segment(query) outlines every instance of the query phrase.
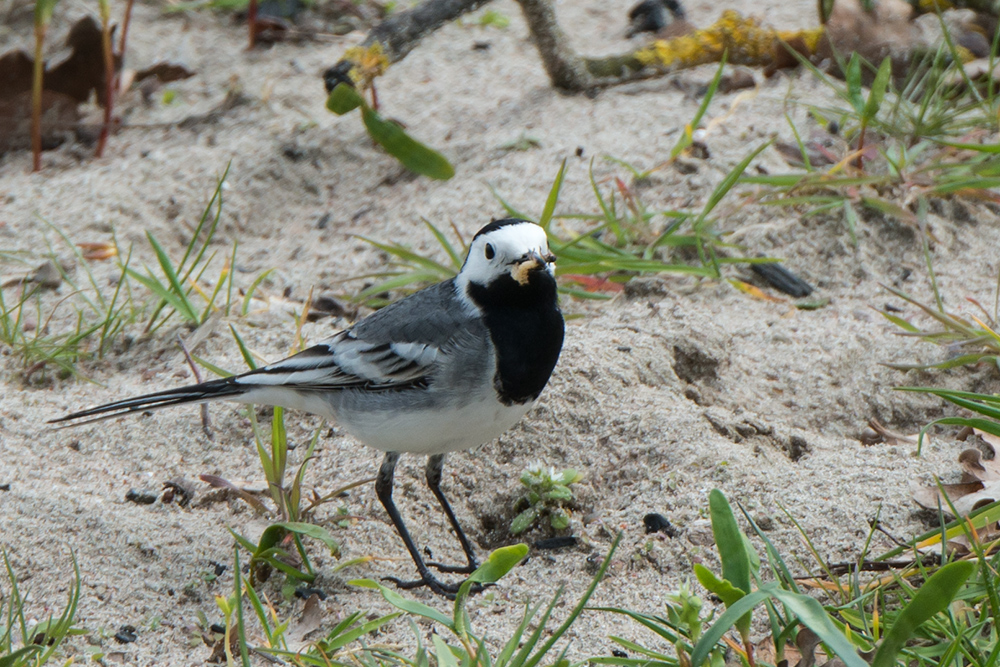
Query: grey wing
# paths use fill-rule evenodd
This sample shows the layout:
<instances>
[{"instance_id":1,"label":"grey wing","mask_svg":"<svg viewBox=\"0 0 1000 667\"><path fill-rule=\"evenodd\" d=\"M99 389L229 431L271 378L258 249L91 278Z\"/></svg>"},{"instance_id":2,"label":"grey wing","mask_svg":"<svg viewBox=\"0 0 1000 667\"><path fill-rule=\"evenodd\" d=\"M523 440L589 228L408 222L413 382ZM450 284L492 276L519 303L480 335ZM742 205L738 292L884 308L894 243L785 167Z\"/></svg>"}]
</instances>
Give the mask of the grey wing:
<instances>
[{"instance_id":1,"label":"grey wing","mask_svg":"<svg viewBox=\"0 0 1000 667\"><path fill-rule=\"evenodd\" d=\"M279 386L304 390L318 390L354 387L389 388L425 383L448 349L449 342L465 335L476 318L467 311L456 297L454 282L449 280L416 293L377 312L353 326L291 357L243 375L236 379L239 384Z\"/></svg>"}]
</instances>

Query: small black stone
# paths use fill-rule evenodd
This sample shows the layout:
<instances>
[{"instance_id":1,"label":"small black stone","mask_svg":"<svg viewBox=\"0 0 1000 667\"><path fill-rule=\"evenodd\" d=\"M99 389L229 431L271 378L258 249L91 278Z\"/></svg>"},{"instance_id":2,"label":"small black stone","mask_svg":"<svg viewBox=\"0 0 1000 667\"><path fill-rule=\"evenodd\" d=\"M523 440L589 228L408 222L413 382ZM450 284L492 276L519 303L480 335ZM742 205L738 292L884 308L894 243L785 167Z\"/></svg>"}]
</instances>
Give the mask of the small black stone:
<instances>
[{"instance_id":1,"label":"small black stone","mask_svg":"<svg viewBox=\"0 0 1000 667\"><path fill-rule=\"evenodd\" d=\"M218 577L222 575L226 570L227 566L214 561L209 561L209 564L213 567L215 576Z\"/></svg>"},{"instance_id":2,"label":"small black stone","mask_svg":"<svg viewBox=\"0 0 1000 667\"><path fill-rule=\"evenodd\" d=\"M221 624L212 624L209 628L210 631L217 634L225 634L225 626Z\"/></svg>"},{"instance_id":3,"label":"small black stone","mask_svg":"<svg viewBox=\"0 0 1000 667\"><path fill-rule=\"evenodd\" d=\"M629 658L628 654L624 651L619 649L613 649L611 654L615 657L622 658Z\"/></svg>"},{"instance_id":4,"label":"small black stone","mask_svg":"<svg viewBox=\"0 0 1000 667\"><path fill-rule=\"evenodd\" d=\"M676 537L677 533L676 528L672 526L668 519L661 514L657 513L648 513L643 519L646 534L661 532L671 538Z\"/></svg>"},{"instance_id":5,"label":"small black stone","mask_svg":"<svg viewBox=\"0 0 1000 667\"><path fill-rule=\"evenodd\" d=\"M137 504L148 505L155 503L157 496L154 494L147 492L136 491L135 489L130 489L125 496L126 500Z\"/></svg>"},{"instance_id":6,"label":"small black stone","mask_svg":"<svg viewBox=\"0 0 1000 667\"><path fill-rule=\"evenodd\" d=\"M558 537L540 540L535 542L533 545L534 548L540 550L551 550L576 546L578 542L578 538L571 536L564 537Z\"/></svg>"},{"instance_id":7,"label":"small black stone","mask_svg":"<svg viewBox=\"0 0 1000 667\"><path fill-rule=\"evenodd\" d=\"M781 265L776 262L751 264L750 269L777 290L794 297L804 297L810 295L813 291L813 287Z\"/></svg>"},{"instance_id":8,"label":"small black stone","mask_svg":"<svg viewBox=\"0 0 1000 667\"><path fill-rule=\"evenodd\" d=\"M118 632L114 635L114 639L119 643L124 644L135 642L137 640L136 627L129 625L124 625L119 628Z\"/></svg>"},{"instance_id":9,"label":"small black stone","mask_svg":"<svg viewBox=\"0 0 1000 667\"><path fill-rule=\"evenodd\" d=\"M307 599L313 595L315 595L322 601L326 600L327 596L325 592L319 589L306 587L303 586L295 590L294 595L301 599Z\"/></svg>"},{"instance_id":10,"label":"small black stone","mask_svg":"<svg viewBox=\"0 0 1000 667\"><path fill-rule=\"evenodd\" d=\"M0 484L0 491L10 491L11 485L10 483L3 483L5 484Z\"/></svg>"}]
</instances>

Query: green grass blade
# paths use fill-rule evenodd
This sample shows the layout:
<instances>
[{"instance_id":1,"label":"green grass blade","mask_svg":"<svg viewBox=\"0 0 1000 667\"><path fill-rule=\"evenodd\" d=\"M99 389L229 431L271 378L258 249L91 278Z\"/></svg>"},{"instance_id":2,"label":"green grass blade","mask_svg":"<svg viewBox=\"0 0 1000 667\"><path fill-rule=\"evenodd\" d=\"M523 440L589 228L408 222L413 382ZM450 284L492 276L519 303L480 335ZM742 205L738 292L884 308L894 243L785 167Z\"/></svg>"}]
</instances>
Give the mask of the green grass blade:
<instances>
[{"instance_id":1,"label":"green grass blade","mask_svg":"<svg viewBox=\"0 0 1000 667\"><path fill-rule=\"evenodd\" d=\"M974 571L975 564L967 560L944 565L921 586L907 605L894 620L882 643L875 654L871 667L894 667L899 653L908 640L914 636L918 627L940 612L945 610ZM861 667L866 664L862 661Z\"/></svg>"}]
</instances>

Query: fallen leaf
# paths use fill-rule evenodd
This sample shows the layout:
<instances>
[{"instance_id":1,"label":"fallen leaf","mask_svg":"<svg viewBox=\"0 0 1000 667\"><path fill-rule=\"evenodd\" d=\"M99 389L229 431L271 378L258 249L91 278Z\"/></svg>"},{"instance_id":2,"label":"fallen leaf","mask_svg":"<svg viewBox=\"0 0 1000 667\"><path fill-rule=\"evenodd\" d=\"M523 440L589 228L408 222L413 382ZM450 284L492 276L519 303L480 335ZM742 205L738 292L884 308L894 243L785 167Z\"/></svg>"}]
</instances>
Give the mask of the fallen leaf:
<instances>
[{"instance_id":1,"label":"fallen leaf","mask_svg":"<svg viewBox=\"0 0 1000 667\"><path fill-rule=\"evenodd\" d=\"M868 422L869 426L881 437L883 442L892 446L902 446L917 447L919 443L919 434L907 435L892 431L883 426L877 419L871 418ZM925 434L924 439L925 445L930 443L930 436Z\"/></svg>"},{"instance_id":2,"label":"fallen leaf","mask_svg":"<svg viewBox=\"0 0 1000 667\"><path fill-rule=\"evenodd\" d=\"M160 62L146 68L136 71L134 75L133 82L139 82L149 78L155 78L161 83L168 83L193 77L195 73L182 65L176 63Z\"/></svg>"},{"instance_id":3,"label":"fallen leaf","mask_svg":"<svg viewBox=\"0 0 1000 667\"><path fill-rule=\"evenodd\" d=\"M580 285L585 291L592 292L604 292L615 293L624 291L624 284L597 277L577 274L566 274L563 277Z\"/></svg>"},{"instance_id":4,"label":"fallen leaf","mask_svg":"<svg viewBox=\"0 0 1000 667\"><path fill-rule=\"evenodd\" d=\"M764 292L759 288L743 281L735 279L729 279L729 282L737 289L755 298L772 302L784 302L785 299L769 295Z\"/></svg>"},{"instance_id":5,"label":"fallen leaf","mask_svg":"<svg viewBox=\"0 0 1000 667\"><path fill-rule=\"evenodd\" d=\"M84 16L72 26L65 41L72 53L59 63L46 62L43 78L42 105L42 149L53 148L63 143L68 132L77 129L80 116L77 106L87 101L94 91L99 105L103 106L105 98L105 68L101 28L91 16ZM30 147L32 106L33 58L22 50L16 50L0 55L0 153ZM120 64L120 58L116 57L116 69Z\"/></svg>"},{"instance_id":6,"label":"fallen leaf","mask_svg":"<svg viewBox=\"0 0 1000 667\"><path fill-rule=\"evenodd\" d=\"M112 243L102 242L83 242L76 245L81 249L83 258L92 261L100 261L112 258L118 255L118 247Z\"/></svg>"},{"instance_id":7,"label":"fallen leaf","mask_svg":"<svg viewBox=\"0 0 1000 667\"><path fill-rule=\"evenodd\" d=\"M287 630L288 651L298 652L308 644L305 637L319 628L322 622L323 614L318 594L313 593L306 601L302 613L297 621Z\"/></svg>"}]
</instances>

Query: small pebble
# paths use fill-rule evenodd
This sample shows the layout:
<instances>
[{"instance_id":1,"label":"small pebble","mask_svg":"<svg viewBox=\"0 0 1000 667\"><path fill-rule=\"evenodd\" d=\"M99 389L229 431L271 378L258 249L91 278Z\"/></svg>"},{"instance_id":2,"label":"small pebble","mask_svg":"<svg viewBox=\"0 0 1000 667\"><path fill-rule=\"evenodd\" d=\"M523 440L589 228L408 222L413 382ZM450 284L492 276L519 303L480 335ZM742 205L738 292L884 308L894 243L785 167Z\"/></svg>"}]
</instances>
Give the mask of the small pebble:
<instances>
[{"instance_id":1,"label":"small pebble","mask_svg":"<svg viewBox=\"0 0 1000 667\"><path fill-rule=\"evenodd\" d=\"M551 550L576 546L578 542L578 538L571 536L565 537L558 537L540 540L535 542L533 545L534 548L540 550Z\"/></svg>"},{"instance_id":2,"label":"small pebble","mask_svg":"<svg viewBox=\"0 0 1000 667\"><path fill-rule=\"evenodd\" d=\"M677 531L666 517L658 513L648 513L643 519L646 534L658 533L662 533L672 538L677 536Z\"/></svg>"},{"instance_id":3,"label":"small pebble","mask_svg":"<svg viewBox=\"0 0 1000 667\"><path fill-rule=\"evenodd\" d=\"M118 632L114 635L114 639L119 643L123 644L135 642L137 640L136 627L129 625L124 625L120 627Z\"/></svg>"},{"instance_id":4,"label":"small pebble","mask_svg":"<svg viewBox=\"0 0 1000 667\"><path fill-rule=\"evenodd\" d=\"M125 495L126 500L137 504L148 505L155 503L157 496L151 493L143 491L138 491L134 489L130 489Z\"/></svg>"},{"instance_id":5,"label":"small pebble","mask_svg":"<svg viewBox=\"0 0 1000 667\"><path fill-rule=\"evenodd\" d=\"M315 595L322 601L326 600L327 596L325 592L319 589L306 587L301 587L295 590L294 595L299 598L303 599L307 599L313 595Z\"/></svg>"}]
</instances>

